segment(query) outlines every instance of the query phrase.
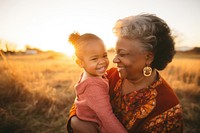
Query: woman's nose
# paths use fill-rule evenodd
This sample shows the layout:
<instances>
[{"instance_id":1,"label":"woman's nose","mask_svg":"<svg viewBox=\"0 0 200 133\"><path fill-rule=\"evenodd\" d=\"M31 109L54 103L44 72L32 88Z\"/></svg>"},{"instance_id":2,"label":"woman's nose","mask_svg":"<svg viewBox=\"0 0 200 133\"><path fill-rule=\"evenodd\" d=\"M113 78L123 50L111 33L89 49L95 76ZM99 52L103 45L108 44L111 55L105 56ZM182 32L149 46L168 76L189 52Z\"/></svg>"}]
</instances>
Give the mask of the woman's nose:
<instances>
[{"instance_id":1,"label":"woman's nose","mask_svg":"<svg viewBox=\"0 0 200 133\"><path fill-rule=\"evenodd\" d=\"M113 63L118 63L120 61L117 55L116 54L113 60Z\"/></svg>"}]
</instances>

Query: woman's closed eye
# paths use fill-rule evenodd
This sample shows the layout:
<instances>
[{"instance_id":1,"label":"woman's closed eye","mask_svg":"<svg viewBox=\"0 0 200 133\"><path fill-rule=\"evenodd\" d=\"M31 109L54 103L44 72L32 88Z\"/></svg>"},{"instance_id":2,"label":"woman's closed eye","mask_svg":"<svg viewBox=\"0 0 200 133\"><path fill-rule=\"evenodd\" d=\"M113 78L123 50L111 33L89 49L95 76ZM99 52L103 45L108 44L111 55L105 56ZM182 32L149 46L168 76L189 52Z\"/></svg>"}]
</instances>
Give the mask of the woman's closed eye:
<instances>
[{"instance_id":1,"label":"woman's closed eye","mask_svg":"<svg viewBox=\"0 0 200 133\"><path fill-rule=\"evenodd\" d=\"M123 57L128 55L128 53L119 53L118 56Z\"/></svg>"},{"instance_id":2,"label":"woman's closed eye","mask_svg":"<svg viewBox=\"0 0 200 133\"><path fill-rule=\"evenodd\" d=\"M96 58L91 58L92 61L95 61L99 58L94 57Z\"/></svg>"}]
</instances>

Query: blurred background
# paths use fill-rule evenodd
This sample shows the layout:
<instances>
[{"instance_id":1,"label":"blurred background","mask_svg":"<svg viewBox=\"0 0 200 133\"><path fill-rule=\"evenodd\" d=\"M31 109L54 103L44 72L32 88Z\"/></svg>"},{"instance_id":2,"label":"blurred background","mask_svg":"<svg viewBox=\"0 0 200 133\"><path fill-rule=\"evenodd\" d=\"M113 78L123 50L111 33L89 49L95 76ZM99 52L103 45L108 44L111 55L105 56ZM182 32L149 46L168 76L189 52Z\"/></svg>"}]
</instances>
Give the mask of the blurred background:
<instances>
[{"instance_id":1,"label":"blurred background","mask_svg":"<svg viewBox=\"0 0 200 133\"><path fill-rule=\"evenodd\" d=\"M170 83L180 100L184 114L184 133L199 133L200 117L200 45L199 26L200 20L199 9L200 1L196 0L170 0L166 1L158 0L142 0L138 1L134 0L100 0L74 0L72 1L66 0L0 0L0 133L11 133L15 132L20 133L50 133L55 132L62 133L66 133L66 125L69 110L75 98L74 87L82 71L74 62L73 47L67 41L69 34L77 30L81 35L87 32L94 33L103 39L108 49L110 63L115 55L113 48L115 44L116 39L112 31L113 26L118 19L132 15L136 15L142 13L151 13L160 17L166 21L171 28L176 42L176 48L177 52L173 60L164 71L159 72ZM109 67L115 66L112 62Z\"/></svg>"}]
</instances>

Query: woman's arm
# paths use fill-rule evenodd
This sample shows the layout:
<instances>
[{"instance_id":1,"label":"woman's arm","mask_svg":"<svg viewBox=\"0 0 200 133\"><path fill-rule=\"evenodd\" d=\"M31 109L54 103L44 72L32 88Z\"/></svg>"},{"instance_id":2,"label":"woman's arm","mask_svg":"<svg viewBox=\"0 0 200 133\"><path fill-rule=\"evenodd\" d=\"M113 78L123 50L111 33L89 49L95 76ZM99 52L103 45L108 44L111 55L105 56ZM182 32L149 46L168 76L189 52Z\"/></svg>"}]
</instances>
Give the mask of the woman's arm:
<instances>
[{"instance_id":1,"label":"woman's arm","mask_svg":"<svg viewBox=\"0 0 200 133\"><path fill-rule=\"evenodd\" d=\"M98 130L98 125L96 123L87 121L84 121L80 119L76 116L73 116L71 119L71 125L74 133L98 133L99 129Z\"/></svg>"},{"instance_id":2,"label":"woman's arm","mask_svg":"<svg viewBox=\"0 0 200 133\"><path fill-rule=\"evenodd\" d=\"M67 129L68 133L89 133L87 132L94 133L98 133L99 129L98 130L98 125L95 123L94 122L84 121L80 119L76 116L76 111L75 104L73 104L70 110L69 117L67 125Z\"/></svg>"},{"instance_id":3,"label":"woman's arm","mask_svg":"<svg viewBox=\"0 0 200 133\"><path fill-rule=\"evenodd\" d=\"M67 123L67 129L68 133L73 133L73 130L71 124L71 118L74 116L76 116L76 110L74 102L69 112L69 117Z\"/></svg>"}]
</instances>

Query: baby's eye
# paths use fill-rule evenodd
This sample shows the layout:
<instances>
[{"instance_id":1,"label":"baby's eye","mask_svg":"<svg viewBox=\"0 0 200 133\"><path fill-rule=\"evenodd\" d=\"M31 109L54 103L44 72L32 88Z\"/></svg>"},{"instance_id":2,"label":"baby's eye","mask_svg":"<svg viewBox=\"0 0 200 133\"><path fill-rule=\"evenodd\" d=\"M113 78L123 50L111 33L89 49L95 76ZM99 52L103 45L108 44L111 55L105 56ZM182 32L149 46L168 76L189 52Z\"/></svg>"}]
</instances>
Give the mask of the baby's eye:
<instances>
[{"instance_id":1,"label":"baby's eye","mask_svg":"<svg viewBox=\"0 0 200 133\"><path fill-rule=\"evenodd\" d=\"M107 54L102 57L106 58L108 57L108 56Z\"/></svg>"}]
</instances>

